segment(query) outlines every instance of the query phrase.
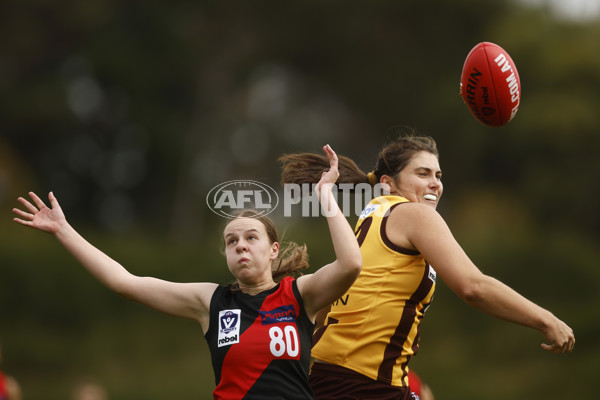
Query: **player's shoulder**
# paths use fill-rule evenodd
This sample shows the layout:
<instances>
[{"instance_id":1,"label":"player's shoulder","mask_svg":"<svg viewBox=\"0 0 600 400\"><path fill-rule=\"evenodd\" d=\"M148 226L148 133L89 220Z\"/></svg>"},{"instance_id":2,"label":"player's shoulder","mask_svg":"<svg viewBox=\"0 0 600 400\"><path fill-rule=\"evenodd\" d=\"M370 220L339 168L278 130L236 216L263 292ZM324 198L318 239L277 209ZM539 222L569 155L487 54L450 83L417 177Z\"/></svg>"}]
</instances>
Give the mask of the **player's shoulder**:
<instances>
[{"instance_id":1,"label":"player's shoulder","mask_svg":"<svg viewBox=\"0 0 600 400\"><path fill-rule=\"evenodd\" d=\"M436 209L429 205L413 202L406 202L391 210L389 221L391 225L399 224L406 228L411 226L416 227L425 227L432 224L435 225L444 225L445 223L443 219Z\"/></svg>"},{"instance_id":2,"label":"player's shoulder","mask_svg":"<svg viewBox=\"0 0 600 400\"><path fill-rule=\"evenodd\" d=\"M430 205L414 202L409 201L399 203L390 211L390 215L407 214L427 216L435 216L440 214Z\"/></svg>"},{"instance_id":3,"label":"player's shoulder","mask_svg":"<svg viewBox=\"0 0 600 400\"><path fill-rule=\"evenodd\" d=\"M196 282L189 284L193 289L194 294L200 301L208 310L210 303L213 296L217 290L221 285L216 283L206 282Z\"/></svg>"},{"instance_id":4,"label":"player's shoulder","mask_svg":"<svg viewBox=\"0 0 600 400\"><path fill-rule=\"evenodd\" d=\"M314 274L305 274L301 276L300 276L294 280L296 286L302 295L306 284L310 284L310 281L314 279Z\"/></svg>"}]
</instances>

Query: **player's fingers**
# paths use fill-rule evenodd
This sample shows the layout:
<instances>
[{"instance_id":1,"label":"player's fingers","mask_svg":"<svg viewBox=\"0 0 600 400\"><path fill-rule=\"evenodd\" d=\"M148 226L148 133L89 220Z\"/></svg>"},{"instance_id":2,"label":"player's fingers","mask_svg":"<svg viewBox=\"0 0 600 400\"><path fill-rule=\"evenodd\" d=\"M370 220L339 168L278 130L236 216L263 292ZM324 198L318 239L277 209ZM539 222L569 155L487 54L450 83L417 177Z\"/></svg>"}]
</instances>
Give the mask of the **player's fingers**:
<instances>
[{"instance_id":1,"label":"player's fingers","mask_svg":"<svg viewBox=\"0 0 600 400\"><path fill-rule=\"evenodd\" d=\"M38 209L26 199L22 197L19 197L17 200L26 208L31 212L33 213L37 213L38 211Z\"/></svg>"},{"instance_id":2,"label":"player's fingers","mask_svg":"<svg viewBox=\"0 0 600 400\"><path fill-rule=\"evenodd\" d=\"M573 348L574 344L572 338L567 339L569 340L565 340L562 344L554 343L551 345L546 344L542 344L542 348L545 350L549 351L556 354L561 354L567 352L571 352Z\"/></svg>"},{"instance_id":3,"label":"player's fingers","mask_svg":"<svg viewBox=\"0 0 600 400\"><path fill-rule=\"evenodd\" d=\"M549 345L549 344L544 343L541 345L544 350L557 354L561 353L561 347L554 344Z\"/></svg>"},{"instance_id":4,"label":"player's fingers","mask_svg":"<svg viewBox=\"0 0 600 400\"><path fill-rule=\"evenodd\" d=\"M542 349L547 350L545 351L550 351L552 350L552 346L548 345L549 344L542 343L541 345Z\"/></svg>"},{"instance_id":5,"label":"player's fingers","mask_svg":"<svg viewBox=\"0 0 600 400\"><path fill-rule=\"evenodd\" d=\"M45 203L33 192L29 192L29 195L32 199L39 209L46 207Z\"/></svg>"},{"instance_id":6,"label":"player's fingers","mask_svg":"<svg viewBox=\"0 0 600 400\"><path fill-rule=\"evenodd\" d=\"M34 215L21 210L14 207L12 211L19 216L28 220L32 220L34 217Z\"/></svg>"},{"instance_id":7,"label":"player's fingers","mask_svg":"<svg viewBox=\"0 0 600 400\"><path fill-rule=\"evenodd\" d=\"M49 192L48 199L49 197L50 204L52 208L56 208L54 207L58 206L58 202L56 198L53 193L54 192Z\"/></svg>"},{"instance_id":8,"label":"player's fingers","mask_svg":"<svg viewBox=\"0 0 600 400\"><path fill-rule=\"evenodd\" d=\"M13 221L26 226L32 226L32 221L20 219L21 218L13 218Z\"/></svg>"},{"instance_id":9,"label":"player's fingers","mask_svg":"<svg viewBox=\"0 0 600 400\"><path fill-rule=\"evenodd\" d=\"M563 347L563 352L571 352L573 348L574 344L574 339L573 337L569 337L565 342L564 346Z\"/></svg>"},{"instance_id":10,"label":"player's fingers","mask_svg":"<svg viewBox=\"0 0 600 400\"><path fill-rule=\"evenodd\" d=\"M574 335L570 341L570 343L569 352L570 352L574 349L575 343L576 342L574 337Z\"/></svg>"},{"instance_id":11,"label":"player's fingers","mask_svg":"<svg viewBox=\"0 0 600 400\"><path fill-rule=\"evenodd\" d=\"M572 329L568 328L568 329L565 333L564 339L559 344L562 350L562 352L571 352L573 349L575 342L575 338Z\"/></svg>"},{"instance_id":12,"label":"player's fingers","mask_svg":"<svg viewBox=\"0 0 600 400\"><path fill-rule=\"evenodd\" d=\"M326 145L325 147L324 145L324 149L332 166L335 164L336 168L338 163L338 159L337 155L330 145Z\"/></svg>"}]
</instances>

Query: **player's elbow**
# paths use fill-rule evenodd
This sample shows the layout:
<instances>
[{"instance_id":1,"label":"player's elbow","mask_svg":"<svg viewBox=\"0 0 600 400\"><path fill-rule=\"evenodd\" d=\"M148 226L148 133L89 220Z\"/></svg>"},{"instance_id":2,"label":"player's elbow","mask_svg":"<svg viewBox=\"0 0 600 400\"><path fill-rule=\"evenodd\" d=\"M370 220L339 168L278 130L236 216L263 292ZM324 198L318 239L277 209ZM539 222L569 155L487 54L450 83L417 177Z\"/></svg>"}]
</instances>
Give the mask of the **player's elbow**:
<instances>
[{"instance_id":1,"label":"player's elbow","mask_svg":"<svg viewBox=\"0 0 600 400\"><path fill-rule=\"evenodd\" d=\"M348 268L351 273L356 277L358 277L358 276L362 270L363 261L360 252L357 253L357 254L352 257L351 258L349 262Z\"/></svg>"},{"instance_id":2,"label":"player's elbow","mask_svg":"<svg viewBox=\"0 0 600 400\"><path fill-rule=\"evenodd\" d=\"M346 258L342 261L340 261L343 266L343 274L350 280L354 281L359 275L362 269L362 263L363 265L361 254L360 256L360 252L357 256L349 257Z\"/></svg>"},{"instance_id":3,"label":"player's elbow","mask_svg":"<svg viewBox=\"0 0 600 400\"><path fill-rule=\"evenodd\" d=\"M459 286L455 288L455 292L462 300L471 305L475 305L481 302L486 296L484 285L485 275L479 275L481 276L474 277L464 281Z\"/></svg>"},{"instance_id":4,"label":"player's elbow","mask_svg":"<svg viewBox=\"0 0 600 400\"><path fill-rule=\"evenodd\" d=\"M133 290L133 286L131 285L126 281L116 281L106 286L115 293L119 295L128 298L132 296L130 294Z\"/></svg>"},{"instance_id":5,"label":"player's elbow","mask_svg":"<svg viewBox=\"0 0 600 400\"><path fill-rule=\"evenodd\" d=\"M127 298L132 298L135 294L138 289L139 282L141 278L133 275L126 271L122 271L118 274L115 274L109 279L104 284L111 290L117 294Z\"/></svg>"},{"instance_id":6,"label":"player's elbow","mask_svg":"<svg viewBox=\"0 0 600 400\"><path fill-rule=\"evenodd\" d=\"M355 277L356 278L359 276L362 270L363 261L361 256L360 255L357 259L353 259L355 260L351 263L350 269Z\"/></svg>"}]
</instances>

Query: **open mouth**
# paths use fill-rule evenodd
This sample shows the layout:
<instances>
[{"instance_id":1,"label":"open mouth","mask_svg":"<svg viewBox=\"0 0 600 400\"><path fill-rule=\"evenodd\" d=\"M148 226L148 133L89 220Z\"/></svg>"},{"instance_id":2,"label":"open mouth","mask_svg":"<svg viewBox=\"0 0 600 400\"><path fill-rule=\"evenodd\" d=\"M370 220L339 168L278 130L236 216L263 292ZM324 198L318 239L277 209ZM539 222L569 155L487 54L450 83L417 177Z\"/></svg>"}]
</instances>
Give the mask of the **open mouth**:
<instances>
[{"instance_id":1,"label":"open mouth","mask_svg":"<svg viewBox=\"0 0 600 400\"><path fill-rule=\"evenodd\" d=\"M424 197L424 199L431 201L437 201L437 196L432 194L426 194L422 197Z\"/></svg>"}]
</instances>

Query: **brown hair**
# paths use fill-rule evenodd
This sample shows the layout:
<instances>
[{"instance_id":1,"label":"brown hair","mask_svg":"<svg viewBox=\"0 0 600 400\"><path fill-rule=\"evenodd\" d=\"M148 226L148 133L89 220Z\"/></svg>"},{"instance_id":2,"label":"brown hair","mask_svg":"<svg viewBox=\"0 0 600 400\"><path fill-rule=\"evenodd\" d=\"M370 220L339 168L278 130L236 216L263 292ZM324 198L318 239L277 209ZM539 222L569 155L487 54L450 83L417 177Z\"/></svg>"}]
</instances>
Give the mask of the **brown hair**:
<instances>
[{"instance_id":1,"label":"brown hair","mask_svg":"<svg viewBox=\"0 0 600 400\"><path fill-rule=\"evenodd\" d=\"M273 279L277 282L281 280L284 276L302 276L301 270L309 267L308 257L306 245L299 245L294 242L289 242L281 245L278 257L273 261L271 266ZM269 240L271 244L279 241L277 230L274 222L268 217L255 210L249 209L244 209L235 215L227 224L236 219L241 218L253 218L261 222L265 228ZM235 288L239 287L236 282Z\"/></svg>"},{"instance_id":2,"label":"brown hair","mask_svg":"<svg viewBox=\"0 0 600 400\"><path fill-rule=\"evenodd\" d=\"M373 172L378 183L382 175L393 177L401 171L409 162L415 154L421 151L425 151L433 154L439 158L439 154L434 139L428 136L417 136L413 130L412 134L399 136L383 148L378 155ZM323 172L328 170L329 164L327 157L310 153L300 153L296 154L285 154L278 159L282 164L282 171L281 180L282 184L291 183L297 184L312 183L317 183L320 179ZM363 172L352 159L344 156L338 156L340 177L336 183L370 183L367 173Z\"/></svg>"}]
</instances>

